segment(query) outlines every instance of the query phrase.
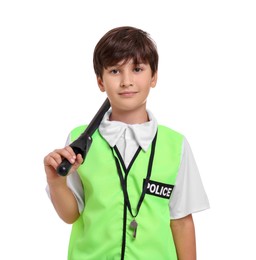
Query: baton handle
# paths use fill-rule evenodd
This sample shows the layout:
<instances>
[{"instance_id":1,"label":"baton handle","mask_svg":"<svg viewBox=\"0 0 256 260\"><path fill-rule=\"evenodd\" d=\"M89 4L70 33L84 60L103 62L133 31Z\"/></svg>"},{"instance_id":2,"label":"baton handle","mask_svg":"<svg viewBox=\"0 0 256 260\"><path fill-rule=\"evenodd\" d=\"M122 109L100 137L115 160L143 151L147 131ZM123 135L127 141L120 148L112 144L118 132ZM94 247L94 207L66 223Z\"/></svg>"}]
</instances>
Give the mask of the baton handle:
<instances>
[{"instance_id":1,"label":"baton handle","mask_svg":"<svg viewBox=\"0 0 256 260\"><path fill-rule=\"evenodd\" d=\"M108 99L109 98L107 98L102 105L89 124L85 130L78 138L78 139L71 143L70 146L73 150L76 155L81 154L83 159L84 160L87 153L90 147L92 140L92 136L96 129L98 128L103 117L110 107L110 103ZM68 160L64 158L60 165L57 168L57 173L62 176L66 176L72 166L72 165Z\"/></svg>"},{"instance_id":2,"label":"baton handle","mask_svg":"<svg viewBox=\"0 0 256 260\"><path fill-rule=\"evenodd\" d=\"M72 165L65 157L57 168L57 171L58 175L62 176L66 176L71 168L72 166ZM83 154L81 150L78 148L74 147L73 150L76 155L81 154L81 155Z\"/></svg>"},{"instance_id":3,"label":"baton handle","mask_svg":"<svg viewBox=\"0 0 256 260\"><path fill-rule=\"evenodd\" d=\"M57 171L58 175L63 176L63 177L66 176L72 166L72 165L67 159L63 159L60 165L58 166Z\"/></svg>"}]
</instances>

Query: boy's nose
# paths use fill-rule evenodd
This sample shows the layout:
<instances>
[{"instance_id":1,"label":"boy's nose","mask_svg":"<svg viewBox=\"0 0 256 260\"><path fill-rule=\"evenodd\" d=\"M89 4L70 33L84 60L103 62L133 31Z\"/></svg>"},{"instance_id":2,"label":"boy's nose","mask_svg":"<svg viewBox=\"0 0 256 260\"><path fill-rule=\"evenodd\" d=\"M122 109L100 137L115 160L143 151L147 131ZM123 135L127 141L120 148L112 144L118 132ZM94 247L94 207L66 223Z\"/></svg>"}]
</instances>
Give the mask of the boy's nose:
<instances>
[{"instance_id":1,"label":"boy's nose","mask_svg":"<svg viewBox=\"0 0 256 260\"><path fill-rule=\"evenodd\" d=\"M128 73L124 73L121 81L121 87L128 87L133 86L133 82L132 75L131 75Z\"/></svg>"},{"instance_id":2,"label":"boy's nose","mask_svg":"<svg viewBox=\"0 0 256 260\"><path fill-rule=\"evenodd\" d=\"M122 82L121 87L125 87L124 88L126 87L130 87L134 85L131 83L123 83Z\"/></svg>"}]
</instances>

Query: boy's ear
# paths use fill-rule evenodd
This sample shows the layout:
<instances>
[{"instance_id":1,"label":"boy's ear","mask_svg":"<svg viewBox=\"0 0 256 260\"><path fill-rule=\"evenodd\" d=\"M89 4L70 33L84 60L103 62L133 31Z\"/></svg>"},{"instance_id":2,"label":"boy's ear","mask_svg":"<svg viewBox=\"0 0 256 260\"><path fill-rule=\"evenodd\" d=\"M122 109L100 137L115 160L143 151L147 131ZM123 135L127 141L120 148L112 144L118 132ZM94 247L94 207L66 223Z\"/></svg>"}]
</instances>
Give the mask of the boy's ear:
<instances>
[{"instance_id":1,"label":"boy's ear","mask_svg":"<svg viewBox=\"0 0 256 260\"><path fill-rule=\"evenodd\" d=\"M100 91L105 92L105 89L102 78L97 76L97 81Z\"/></svg>"},{"instance_id":2,"label":"boy's ear","mask_svg":"<svg viewBox=\"0 0 256 260\"><path fill-rule=\"evenodd\" d=\"M157 70L153 76L152 75L151 83L151 87L154 88L156 86L157 82L158 75Z\"/></svg>"}]
</instances>

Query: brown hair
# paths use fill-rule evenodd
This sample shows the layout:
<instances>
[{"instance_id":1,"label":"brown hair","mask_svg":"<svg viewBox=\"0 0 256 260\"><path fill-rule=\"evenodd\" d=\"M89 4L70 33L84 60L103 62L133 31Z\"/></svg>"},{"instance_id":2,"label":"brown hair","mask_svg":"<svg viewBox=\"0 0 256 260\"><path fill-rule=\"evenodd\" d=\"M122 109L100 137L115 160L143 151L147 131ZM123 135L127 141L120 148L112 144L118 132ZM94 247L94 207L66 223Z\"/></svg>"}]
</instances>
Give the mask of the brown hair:
<instances>
[{"instance_id":1,"label":"brown hair","mask_svg":"<svg viewBox=\"0 0 256 260\"><path fill-rule=\"evenodd\" d=\"M158 54L156 45L150 37L148 33L136 28L128 26L124 26L115 28L107 32L99 41L96 46L94 50L93 59L94 70L97 76L102 78L103 69L116 64L121 61L127 62L132 58L135 64L144 63L149 64L152 71L152 75L154 75L158 68Z\"/></svg>"}]
</instances>

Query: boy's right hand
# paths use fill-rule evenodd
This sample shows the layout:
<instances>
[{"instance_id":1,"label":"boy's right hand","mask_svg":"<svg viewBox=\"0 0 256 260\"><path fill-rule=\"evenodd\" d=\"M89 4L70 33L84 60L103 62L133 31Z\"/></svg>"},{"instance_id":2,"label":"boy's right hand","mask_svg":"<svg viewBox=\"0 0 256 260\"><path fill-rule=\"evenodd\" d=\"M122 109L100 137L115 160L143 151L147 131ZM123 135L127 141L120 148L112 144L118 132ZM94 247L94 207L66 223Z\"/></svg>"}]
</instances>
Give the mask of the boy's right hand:
<instances>
[{"instance_id":1,"label":"boy's right hand","mask_svg":"<svg viewBox=\"0 0 256 260\"><path fill-rule=\"evenodd\" d=\"M57 149L50 153L44 157L44 166L47 178L47 181L49 185L53 185L59 183L66 183L66 177L60 176L58 174L56 170L60 163L62 162L63 158L66 158L72 165L71 170L70 168L69 174L75 171L81 164L83 160L81 155L80 154L76 155L73 150L70 146L66 146L65 148L61 149Z\"/></svg>"}]
</instances>

